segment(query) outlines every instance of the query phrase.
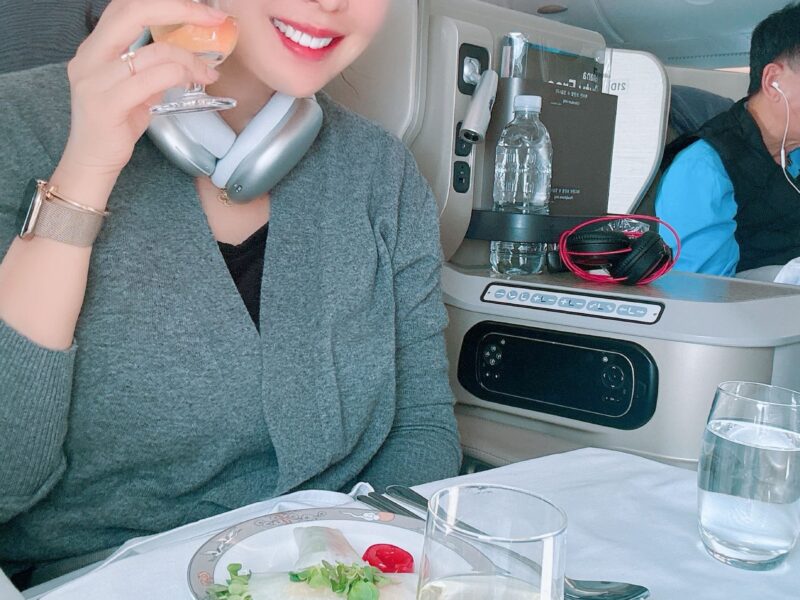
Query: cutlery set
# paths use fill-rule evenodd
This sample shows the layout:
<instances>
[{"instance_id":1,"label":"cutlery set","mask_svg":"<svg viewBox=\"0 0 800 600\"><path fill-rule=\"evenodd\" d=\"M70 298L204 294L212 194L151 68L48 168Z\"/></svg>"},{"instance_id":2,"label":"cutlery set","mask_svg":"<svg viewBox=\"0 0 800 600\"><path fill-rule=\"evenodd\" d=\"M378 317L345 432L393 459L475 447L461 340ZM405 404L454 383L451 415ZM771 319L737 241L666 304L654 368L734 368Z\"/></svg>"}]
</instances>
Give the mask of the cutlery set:
<instances>
[{"instance_id":1,"label":"cutlery set","mask_svg":"<svg viewBox=\"0 0 800 600\"><path fill-rule=\"evenodd\" d=\"M649 590L645 587L630 583L588 580L581 580L565 577L565 600L644 600L650 596ZM393 485L387 487L385 496L372 491L367 495L358 495L357 500L375 509L403 516L425 520L428 502L426 498L413 490L404 486ZM540 566L524 556L515 555L516 559L539 570ZM465 523L458 522L457 526L462 529L479 535L483 533Z\"/></svg>"}]
</instances>

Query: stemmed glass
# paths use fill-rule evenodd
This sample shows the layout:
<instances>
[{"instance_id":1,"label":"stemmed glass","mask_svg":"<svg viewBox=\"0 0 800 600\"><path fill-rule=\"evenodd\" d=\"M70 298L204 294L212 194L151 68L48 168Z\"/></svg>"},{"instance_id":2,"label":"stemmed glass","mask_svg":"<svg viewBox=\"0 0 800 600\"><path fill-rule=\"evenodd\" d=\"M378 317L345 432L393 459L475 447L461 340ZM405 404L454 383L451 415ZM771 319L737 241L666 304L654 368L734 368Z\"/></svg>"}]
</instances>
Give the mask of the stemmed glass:
<instances>
[{"instance_id":1,"label":"stemmed glass","mask_svg":"<svg viewBox=\"0 0 800 600\"><path fill-rule=\"evenodd\" d=\"M213 67L220 65L233 51L238 40L238 24L236 18L231 15L220 25L208 27L186 24L179 24L151 27L151 34L155 42L166 42L183 48L193 53ZM204 85L193 83L177 97L167 97L167 101L150 108L151 113L156 115L227 110L236 106L236 102L233 98L216 97L206 94ZM193 1L231 14L235 0L193 0Z\"/></svg>"}]
</instances>

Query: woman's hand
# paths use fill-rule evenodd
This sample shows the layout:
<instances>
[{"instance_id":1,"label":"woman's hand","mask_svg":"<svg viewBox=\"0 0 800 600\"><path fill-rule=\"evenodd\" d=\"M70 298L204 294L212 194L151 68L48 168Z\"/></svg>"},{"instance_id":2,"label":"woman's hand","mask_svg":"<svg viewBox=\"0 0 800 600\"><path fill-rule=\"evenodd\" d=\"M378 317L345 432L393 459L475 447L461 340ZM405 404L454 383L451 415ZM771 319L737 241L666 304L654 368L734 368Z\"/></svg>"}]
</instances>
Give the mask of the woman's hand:
<instances>
[{"instance_id":1,"label":"woman's hand","mask_svg":"<svg viewBox=\"0 0 800 600\"><path fill-rule=\"evenodd\" d=\"M133 62L135 74L121 57L139 37L146 26L186 23L198 25L217 25L225 19L225 14L189 0L113 0L103 14L94 32L85 40L68 66L71 95L72 118L69 139L57 172L60 179L114 183L118 175L131 158L135 145L151 121L149 106L158 102L167 89L194 82L207 84L217 80L218 74L190 52L168 44L156 43L137 50ZM87 189L86 194L95 197L94 205L105 203Z\"/></svg>"}]
</instances>

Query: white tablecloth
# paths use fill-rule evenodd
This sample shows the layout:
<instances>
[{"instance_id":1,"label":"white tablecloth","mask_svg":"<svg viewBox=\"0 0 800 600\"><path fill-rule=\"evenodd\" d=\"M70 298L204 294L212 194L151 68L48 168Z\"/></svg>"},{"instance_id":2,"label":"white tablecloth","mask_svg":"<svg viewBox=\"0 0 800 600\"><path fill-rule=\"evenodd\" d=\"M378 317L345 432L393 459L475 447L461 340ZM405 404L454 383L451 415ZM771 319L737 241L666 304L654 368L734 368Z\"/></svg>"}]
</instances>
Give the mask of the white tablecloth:
<instances>
[{"instance_id":1,"label":"white tablecloth","mask_svg":"<svg viewBox=\"0 0 800 600\"><path fill-rule=\"evenodd\" d=\"M763 573L742 570L720 563L707 554L699 538L696 513L696 473L627 454L596 449L585 449L523 462L461 478L418 486L418 490L426 496L449 484L476 481L513 485L542 495L564 509L568 517L567 540L567 574L573 578L630 581L650 588L653 600L800 600L800 548L796 548L784 564L772 571Z\"/></svg>"},{"instance_id":2,"label":"white tablecloth","mask_svg":"<svg viewBox=\"0 0 800 600\"><path fill-rule=\"evenodd\" d=\"M512 485L533 491L548 498L566 511L569 521L567 533L567 572L571 577L586 579L609 579L635 582L650 587L654 600L800 600L800 551L795 551L783 565L767 573L744 571L722 564L707 555L698 537L696 519L696 480L695 473L625 454L595 449L585 449L524 462L451 480L426 484L416 489L427 496L446 485L478 481ZM196 537L187 541L177 541L119 561L69 583L46 595L46 600L142 600L174 600L188 597L175 594L180 585L185 586L185 569L192 554L203 540ZM149 576L159 573L160 585L154 587ZM173 573L175 581L164 581L165 573Z\"/></svg>"}]
</instances>

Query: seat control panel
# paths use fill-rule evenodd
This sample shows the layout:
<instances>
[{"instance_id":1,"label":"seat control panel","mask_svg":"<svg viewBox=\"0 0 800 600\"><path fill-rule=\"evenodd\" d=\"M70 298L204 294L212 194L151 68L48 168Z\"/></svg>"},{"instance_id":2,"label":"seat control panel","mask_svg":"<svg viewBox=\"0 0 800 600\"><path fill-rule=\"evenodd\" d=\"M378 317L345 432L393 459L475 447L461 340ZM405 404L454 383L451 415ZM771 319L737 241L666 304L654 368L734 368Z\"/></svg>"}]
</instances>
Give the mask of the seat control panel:
<instances>
[{"instance_id":1,"label":"seat control panel","mask_svg":"<svg viewBox=\"0 0 800 600\"><path fill-rule=\"evenodd\" d=\"M648 324L654 324L659 320L664 310L663 304L610 296L577 293L573 290L565 291L524 286L502 283L504 284L490 284L483 293L481 300L488 303L507 305L533 309L570 313Z\"/></svg>"}]
</instances>

